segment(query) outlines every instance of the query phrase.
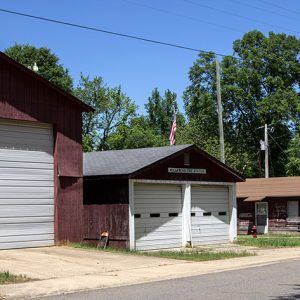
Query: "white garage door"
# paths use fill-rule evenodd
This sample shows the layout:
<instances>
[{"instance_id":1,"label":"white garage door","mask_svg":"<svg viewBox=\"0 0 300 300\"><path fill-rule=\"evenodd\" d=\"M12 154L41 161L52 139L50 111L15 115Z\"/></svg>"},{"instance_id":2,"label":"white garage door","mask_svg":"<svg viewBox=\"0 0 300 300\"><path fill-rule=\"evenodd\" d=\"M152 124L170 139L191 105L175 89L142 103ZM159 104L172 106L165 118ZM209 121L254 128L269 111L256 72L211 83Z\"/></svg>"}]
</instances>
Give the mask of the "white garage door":
<instances>
[{"instance_id":1,"label":"white garage door","mask_svg":"<svg viewBox=\"0 0 300 300\"><path fill-rule=\"evenodd\" d=\"M135 184L134 193L135 232L135 246L137 250L158 249L164 248L181 247L182 245L182 204L181 185L173 185Z\"/></svg>"},{"instance_id":2,"label":"white garage door","mask_svg":"<svg viewBox=\"0 0 300 300\"><path fill-rule=\"evenodd\" d=\"M229 222L230 218L229 211L229 198L228 187L218 186L192 186L192 198L191 217L192 235L193 245L225 243L229 241Z\"/></svg>"},{"instance_id":3,"label":"white garage door","mask_svg":"<svg viewBox=\"0 0 300 300\"><path fill-rule=\"evenodd\" d=\"M54 244L54 199L53 148L53 138L52 127L45 125L36 125L33 123L20 123L0 120L0 249L46 246Z\"/></svg>"}]
</instances>

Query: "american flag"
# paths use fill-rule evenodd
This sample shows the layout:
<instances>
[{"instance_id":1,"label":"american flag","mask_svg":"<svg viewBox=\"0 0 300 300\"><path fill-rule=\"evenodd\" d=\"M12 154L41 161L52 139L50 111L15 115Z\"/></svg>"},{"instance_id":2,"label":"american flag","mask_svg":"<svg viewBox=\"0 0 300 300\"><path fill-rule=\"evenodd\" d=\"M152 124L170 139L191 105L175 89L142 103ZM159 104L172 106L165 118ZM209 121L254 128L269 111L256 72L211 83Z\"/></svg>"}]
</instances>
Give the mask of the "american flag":
<instances>
[{"instance_id":1,"label":"american flag","mask_svg":"<svg viewBox=\"0 0 300 300\"><path fill-rule=\"evenodd\" d=\"M170 130L169 138L170 144L171 145L175 145L176 143L176 112L174 111L172 123Z\"/></svg>"}]
</instances>

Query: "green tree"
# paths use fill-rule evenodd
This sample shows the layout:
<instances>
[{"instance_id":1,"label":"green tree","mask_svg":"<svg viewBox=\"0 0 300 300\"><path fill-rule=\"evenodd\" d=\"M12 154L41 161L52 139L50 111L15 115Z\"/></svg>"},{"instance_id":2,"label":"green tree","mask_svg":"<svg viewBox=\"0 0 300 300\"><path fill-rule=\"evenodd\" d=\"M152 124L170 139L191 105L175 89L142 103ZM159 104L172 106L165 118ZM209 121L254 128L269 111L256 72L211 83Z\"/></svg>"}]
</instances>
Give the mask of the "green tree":
<instances>
[{"instance_id":1,"label":"green tree","mask_svg":"<svg viewBox=\"0 0 300 300\"><path fill-rule=\"evenodd\" d=\"M84 113L83 118L83 147L84 151L101 150L106 150L111 148L108 142L110 135L114 133L119 126L128 125L136 113L137 106L121 91L121 87L108 88L101 77L96 77L92 80L82 75L80 81L74 93L81 100L90 105L95 109L95 113Z\"/></svg>"},{"instance_id":2,"label":"green tree","mask_svg":"<svg viewBox=\"0 0 300 300\"><path fill-rule=\"evenodd\" d=\"M165 90L164 96L161 96L157 88L155 88L152 92L151 96L149 97L147 102L145 106L147 114L147 118L149 122L149 126L151 126L155 130L158 135L162 135L164 137L168 137L169 132L173 117L174 109L176 110L176 118L177 124L182 125L184 124L184 118L182 114L178 112L177 95L169 90Z\"/></svg>"},{"instance_id":3,"label":"green tree","mask_svg":"<svg viewBox=\"0 0 300 300\"><path fill-rule=\"evenodd\" d=\"M287 150L288 162L287 160L286 168L286 172L288 176L300 176L300 136L298 133L291 141Z\"/></svg>"},{"instance_id":4,"label":"green tree","mask_svg":"<svg viewBox=\"0 0 300 300\"><path fill-rule=\"evenodd\" d=\"M272 144L271 159L274 171L272 175L281 176L285 174L286 157L281 152L285 150L292 135L292 131L299 125L300 108L299 103L299 91L300 69L299 61L300 41L296 37L283 34L275 34L271 32L268 37L257 31L252 31L244 35L242 39L233 42L234 57L224 57L221 63L222 72L221 78L224 130L225 140L235 154L245 153L246 158L250 160L246 164L245 175L250 177L260 175L261 161L259 147L259 142L263 137L263 131L256 129L266 123L274 128L273 137L282 137ZM201 54L190 70L189 75L191 83L185 91L184 96L185 108L189 121L193 120L194 131L201 135L204 140L218 139L218 127L216 103L215 55L211 54ZM243 171L241 165L238 170Z\"/></svg>"},{"instance_id":5,"label":"green tree","mask_svg":"<svg viewBox=\"0 0 300 300\"><path fill-rule=\"evenodd\" d=\"M42 47L38 48L27 44L23 45L17 44L7 49L3 52L13 59L27 67L32 67L36 63L38 67L38 74L59 87L69 92L72 92L73 80L69 74L68 69L65 69L62 64L59 63L59 59L56 55L52 53L50 49Z\"/></svg>"},{"instance_id":6,"label":"green tree","mask_svg":"<svg viewBox=\"0 0 300 300\"><path fill-rule=\"evenodd\" d=\"M111 149L126 149L141 148L159 146L163 146L168 145L168 140L164 137L160 135L156 134L155 130L150 127L148 121L145 117L141 116L136 118L132 119L129 125L121 124L116 130L108 139L109 144Z\"/></svg>"}]
</instances>

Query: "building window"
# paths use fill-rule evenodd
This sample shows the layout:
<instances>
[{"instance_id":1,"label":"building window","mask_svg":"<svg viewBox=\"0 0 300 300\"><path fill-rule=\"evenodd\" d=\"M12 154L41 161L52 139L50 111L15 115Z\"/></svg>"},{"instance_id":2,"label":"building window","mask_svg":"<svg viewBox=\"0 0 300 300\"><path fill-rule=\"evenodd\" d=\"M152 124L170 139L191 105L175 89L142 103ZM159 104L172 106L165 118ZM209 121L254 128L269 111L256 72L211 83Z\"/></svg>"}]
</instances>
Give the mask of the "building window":
<instances>
[{"instance_id":1,"label":"building window","mask_svg":"<svg viewBox=\"0 0 300 300\"><path fill-rule=\"evenodd\" d=\"M190 166L190 153L184 153L184 166Z\"/></svg>"},{"instance_id":2,"label":"building window","mask_svg":"<svg viewBox=\"0 0 300 300\"><path fill-rule=\"evenodd\" d=\"M288 201L287 204L287 212L288 218L294 218L299 216L299 202L297 201Z\"/></svg>"}]
</instances>

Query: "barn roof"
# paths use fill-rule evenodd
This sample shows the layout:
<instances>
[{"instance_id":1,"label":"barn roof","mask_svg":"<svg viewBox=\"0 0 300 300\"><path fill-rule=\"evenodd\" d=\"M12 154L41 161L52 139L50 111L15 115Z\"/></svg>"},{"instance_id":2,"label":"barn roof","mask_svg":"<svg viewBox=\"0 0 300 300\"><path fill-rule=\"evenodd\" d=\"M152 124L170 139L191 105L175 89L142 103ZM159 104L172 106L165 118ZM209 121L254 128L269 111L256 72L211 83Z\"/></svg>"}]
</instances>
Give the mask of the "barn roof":
<instances>
[{"instance_id":1,"label":"barn roof","mask_svg":"<svg viewBox=\"0 0 300 300\"><path fill-rule=\"evenodd\" d=\"M217 164L240 180L245 180L242 176L226 165L222 163L202 150L191 144L187 144L185 145L179 145L160 147L143 148L119 150L103 151L84 153L83 158L83 175L87 177L92 176L106 176L125 175L129 175L161 161L175 156L193 149L198 150L210 160Z\"/></svg>"},{"instance_id":2,"label":"barn roof","mask_svg":"<svg viewBox=\"0 0 300 300\"><path fill-rule=\"evenodd\" d=\"M268 197L300 197L300 176L298 177L282 177L264 178L260 178L246 179L246 181L237 183L237 198L245 198L245 201L260 201Z\"/></svg>"},{"instance_id":3,"label":"barn roof","mask_svg":"<svg viewBox=\"0 0 300 300\"><path fill-rule=\"evenodd\" d=\"M82 108L83 111L90 112L94 111L94 109L90 106L86 104L71 94L58 87L42 77L35 72L31 70L19 63L14 60L2 52L0 50L0 58L10 64L24 72L29 76L34 78L44 84L48 86L66 98L70 99L72 102L78 105Z\"/></svg>"}]
</instances>

